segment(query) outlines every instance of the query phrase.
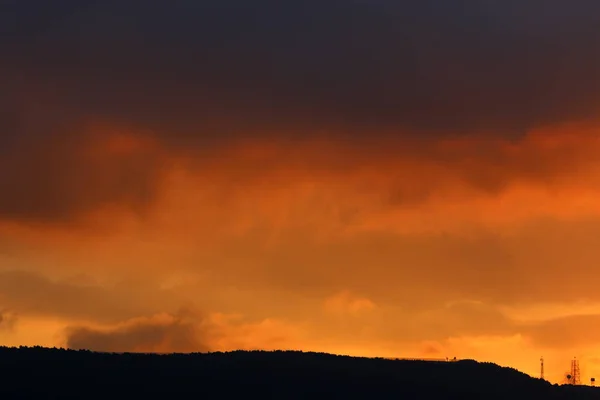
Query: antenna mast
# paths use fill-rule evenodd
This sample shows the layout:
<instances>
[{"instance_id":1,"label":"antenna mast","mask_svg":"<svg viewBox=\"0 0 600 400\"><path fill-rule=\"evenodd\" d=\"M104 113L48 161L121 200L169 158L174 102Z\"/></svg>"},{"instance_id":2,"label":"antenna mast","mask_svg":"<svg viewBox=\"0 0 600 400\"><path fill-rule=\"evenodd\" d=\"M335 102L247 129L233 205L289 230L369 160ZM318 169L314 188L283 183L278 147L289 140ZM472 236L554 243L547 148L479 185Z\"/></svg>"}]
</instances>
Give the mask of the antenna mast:
<instances>
[{"instance_id":1,"label":"antenna mast","mask_svg":"<svg viewBox=\"0 0 600 400\"><path fill-rule=\"evenodd\" d=\"M581 380L579 362L580 361L575 358L571 361L571 383L574 385L579 385L581 384Z\"/></svg>"},{"instance_id":2,"label":"antenna mast","mask_svg":"<svg viewBox=\"0 0 600 400\"><path fill-rule=\"evenodd\" d=\"M540 359L540 377L543 381L544 379L544 359L542 356Z\"/></svg>"}]
</instances>

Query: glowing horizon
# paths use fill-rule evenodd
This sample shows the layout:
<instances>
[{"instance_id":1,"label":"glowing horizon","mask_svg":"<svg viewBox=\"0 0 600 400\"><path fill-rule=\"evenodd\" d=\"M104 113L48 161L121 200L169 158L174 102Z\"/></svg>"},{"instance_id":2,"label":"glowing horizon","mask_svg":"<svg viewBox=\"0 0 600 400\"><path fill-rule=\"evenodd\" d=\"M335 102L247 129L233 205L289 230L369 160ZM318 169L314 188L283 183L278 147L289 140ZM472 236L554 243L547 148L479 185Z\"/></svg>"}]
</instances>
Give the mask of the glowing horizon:
<instances>
[{"instance_id":1,"label":"glowing horizon","mask_svg":"<svg viewBox=\"0 0 600 400\"><path fill-rule=\"evenodd\" d=\"M141 7L112 0L50 3L32 0L6 6L12 11L0 14L2 48L0 116L0 344L158 352L288 348L377 357L455 358L494 362L539 377L539 357L544 355L547 380L560 383L572 357L580 358L583 383L600 374L600 297L596 283L600 278L600 137L600 61L597 54L600 4L544 5L538 0L483 5L467 0L464 13L441 0L398 4L377 0L344 4L328 0L224 2L206 7L190 0Z\"/></svg>"}]
</instances>

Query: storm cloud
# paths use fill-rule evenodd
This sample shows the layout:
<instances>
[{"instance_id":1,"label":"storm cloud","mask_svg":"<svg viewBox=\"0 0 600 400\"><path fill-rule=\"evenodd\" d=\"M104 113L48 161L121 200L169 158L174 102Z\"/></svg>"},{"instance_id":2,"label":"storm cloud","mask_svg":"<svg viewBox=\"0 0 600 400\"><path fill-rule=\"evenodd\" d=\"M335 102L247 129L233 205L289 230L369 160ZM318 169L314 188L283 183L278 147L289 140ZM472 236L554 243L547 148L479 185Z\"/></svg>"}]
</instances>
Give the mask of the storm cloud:
<instances>
[{"instance_id":1,"label":"storm cloud","mask_svg":"<svg viewBox=\"0 0 600 400\"><path fill-rule=\"evenodd\" d=\"M200 3L188 0L139 2L135 1L64 1L50 7L37 0L8 3L3 17L6 79L34 91L43 91L75 115L86 114L169 128L169 135L186 128L206 138L233 130L250 133L269 128L339 128L364 134L365 129L401 128L411 131L495 131L515 136L535 126L594 116L598 105L600 57L595 50L599 45L600 7L595 1L577 0L566 7L560 1L463 1L450 3L439 0L393 2L382 0L367 1L311 0L280 2L269 0L248 2L233 0Z\"/></svg>"},{"instance_id":2,"label":"storm cloud","mask_svg":"<svg viewBox=\"0 0 600 400\"><path fill-rule=\"evenodd\" d=\"M59 1L50 5L38 0L4 2L0 20L3 61L0 67L2 117L0 121L0 187L5 194L0 201L0 214L18 220L65 220L89 210L114 204L140 209L153 200L165 161L158 153L147 151L90 158L86 149L99 145L106 133L119 129L136 132L176 150L210 158L219 153L218 146L242 139L252 141L333 138L348 146L376 145L371 152L383 151L379 141L402 140L390 148L401 152L408 140L426 140L416 151L422 154L435 138L463 136L496 137L511 141L522 138L530 130L549 125L594 119L600 101L600 57L595 49L600 45L600 6L594 1L577 0L566 7L560 1L463 1L450 3L440 0L392 2L381 0L368 1L310 0L280 2L271 0L202 2L188 1ZM466 177L495 191L505 185L504 177L488 179L489 169L484 177ZM411 194L401 187L393 197L421 199L430 196L428 187ZM97 124L105 124L100 139L92 133ZM508 166L513 158L501 157L501 165ZM435 153L428 158L443 161L445 156Z\"/></svg>"}]
</instances>

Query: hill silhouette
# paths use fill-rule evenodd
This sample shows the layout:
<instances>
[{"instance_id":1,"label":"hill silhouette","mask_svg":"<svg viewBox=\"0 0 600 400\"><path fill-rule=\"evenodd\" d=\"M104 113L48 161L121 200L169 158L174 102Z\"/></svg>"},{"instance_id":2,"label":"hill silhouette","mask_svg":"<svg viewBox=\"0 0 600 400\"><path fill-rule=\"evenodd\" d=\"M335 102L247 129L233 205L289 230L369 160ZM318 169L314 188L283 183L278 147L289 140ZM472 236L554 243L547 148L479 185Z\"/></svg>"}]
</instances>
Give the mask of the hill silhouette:
<instances>
[{"instance_id":1,"label":"hill silhouette","mask_svg":"<svg viewBox=\"0 0 600 400\"><path fill-rule=\"evenodd\" d=\"M520 399L600 399L600 388L560 386L536 379L510 368L503 368L494 364L471 361L440 362L375 359L291 351L238 351L226 353L157 355L153 354L115 354L36 347L7 348L0 349L0 399L42 399L122 399L209 398L304 399L310 398L371 399Z\"/></svg>"}]
</instances>

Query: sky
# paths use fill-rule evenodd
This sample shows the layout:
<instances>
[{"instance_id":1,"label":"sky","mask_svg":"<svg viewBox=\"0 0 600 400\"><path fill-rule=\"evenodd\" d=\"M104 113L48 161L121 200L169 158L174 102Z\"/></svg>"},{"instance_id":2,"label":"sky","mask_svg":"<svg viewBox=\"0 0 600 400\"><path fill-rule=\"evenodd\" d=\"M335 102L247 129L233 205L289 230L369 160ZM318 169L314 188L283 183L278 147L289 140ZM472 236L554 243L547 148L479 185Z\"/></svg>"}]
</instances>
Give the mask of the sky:
<instances>
[{"instance_id":1,"label":"sky","mask_svg":"<svg viewBox=\"0 0 600 400\"><path fill-rule=\"evenodd\" d=\"M600 268L600 5L597 0L458 0L289 0L149 1L119 0L6 0L0 10L0 344L57 346L105 351L181 352L244 349L293 349L382 357L469 358L500 363L538 377L540 356L545 357L547 379L561 383L573 357L580 359L584 382L600 374Z\"/></svg>"}]
</instances>

